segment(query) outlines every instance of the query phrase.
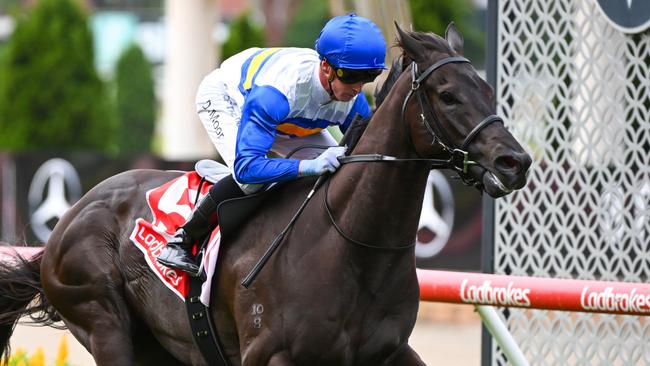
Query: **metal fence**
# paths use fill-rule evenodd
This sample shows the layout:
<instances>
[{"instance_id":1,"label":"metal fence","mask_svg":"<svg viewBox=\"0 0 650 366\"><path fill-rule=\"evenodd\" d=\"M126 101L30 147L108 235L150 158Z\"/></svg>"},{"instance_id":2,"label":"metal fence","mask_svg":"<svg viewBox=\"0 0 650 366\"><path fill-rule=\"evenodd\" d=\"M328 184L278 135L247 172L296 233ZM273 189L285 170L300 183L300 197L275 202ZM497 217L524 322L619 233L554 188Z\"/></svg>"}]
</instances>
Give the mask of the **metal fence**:
<instances>
[{"instance_id":1,"label":"metal fence","mask_svg":"<svg viewBox=\"0 0 650 366\"><path fill-rule=\"evenodd\" d=\"M510 0L491 2L496 8L496 84L499 114L506 118L508 126L528 147L534 158L527 188L494 202L494 272L498 274L631 282L647 282L650 274L650 36L649 32L627 35L610 25L594 0ZM501 314L532 365L627 365L650 364L650 331L645 317L514 309L502 309ZM493 344L490 364L507 365L504 354Z\"/></svg>"}]
</instances>

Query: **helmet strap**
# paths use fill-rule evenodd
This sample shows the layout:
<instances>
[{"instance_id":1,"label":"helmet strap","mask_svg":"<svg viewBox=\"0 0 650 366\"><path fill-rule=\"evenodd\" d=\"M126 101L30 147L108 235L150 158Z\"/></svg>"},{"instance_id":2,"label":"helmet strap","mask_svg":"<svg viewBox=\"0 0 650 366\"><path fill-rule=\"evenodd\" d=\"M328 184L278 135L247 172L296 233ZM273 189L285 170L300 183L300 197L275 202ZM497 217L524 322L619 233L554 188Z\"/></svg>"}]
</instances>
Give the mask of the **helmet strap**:
<instances>
[{"instance_id":1,"label":"helmet strap","mask_svg":"<svg viewBox=\"0 0 650 366\"><path fill-rule=\"evenodd\" d=\"M327 91L329 95L332 100L335 100L335 97L333 92L332 83L334 81L335 75L334 69L328 62L327 66L328 65L330 72L328 76L327 75L327 79L329 90L327 90Z\"/></svg>"},{"instance_id":2,"label":"helmet strap","mask_svg":"<svg viewBox=\"0 0 650 366\"><path fill-rule=\"evenodd\" d=\"M332 79L328 78L328 82L329 88L328 93L330 97L332 100L336 100L336 98L333 91L332 85L333 77Z\"/></svg>"}]
</instances>

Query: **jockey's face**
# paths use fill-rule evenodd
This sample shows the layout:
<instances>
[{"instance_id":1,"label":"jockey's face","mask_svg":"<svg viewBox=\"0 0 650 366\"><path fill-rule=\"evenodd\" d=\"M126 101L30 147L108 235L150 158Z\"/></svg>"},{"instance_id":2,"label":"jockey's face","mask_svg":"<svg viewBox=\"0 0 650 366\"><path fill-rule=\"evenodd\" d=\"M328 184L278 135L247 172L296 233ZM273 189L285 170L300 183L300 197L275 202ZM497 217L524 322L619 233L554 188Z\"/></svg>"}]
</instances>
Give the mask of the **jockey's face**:
<instances>
[{"instance_id":1,"label":"jockey's face","mask_svg":"<svg viewBox=\"0 0 650 366\"><path fill-rule=\"evenodd\" d=\"M351 100L361 92L364 82L360 81L355 83L343 83L340 79L336 77L334 68L331 67L327 62L323 60L320 66L321 82L326 90L332 95L335 100L346 102Z\"/></svg>"},{"instance_id":2,"label":"jockey's face","mask_svg":"<svg viewBox=\"0 0 650 366\"><path fill-rule=\"evenodd\" d=\"M341 82L339 78L335 78L331 84L333 95L336 100L346 102L352 100L356 95L360 93L364 84L363 82L359 82L352 84L348 84Z\"/></svg>"}]
</instances>

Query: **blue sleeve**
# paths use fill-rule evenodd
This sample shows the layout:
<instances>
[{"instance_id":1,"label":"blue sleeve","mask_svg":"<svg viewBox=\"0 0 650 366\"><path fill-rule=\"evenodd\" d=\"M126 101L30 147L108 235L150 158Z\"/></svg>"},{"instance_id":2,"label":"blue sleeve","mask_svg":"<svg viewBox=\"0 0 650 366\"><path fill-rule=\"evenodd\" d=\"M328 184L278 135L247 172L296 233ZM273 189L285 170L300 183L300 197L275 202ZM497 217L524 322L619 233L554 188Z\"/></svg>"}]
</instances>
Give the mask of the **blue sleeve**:
<instances>
[{"instance_id":1,"label":"blue sleeve","mask_svg":"<svg viewBox=\"0 0 650 366\"><path fill-rule=\"evenodd\" d=\"M351 123L355 115L358 113L362 116L362 119L368 119L371 115L371 111L369 105L365 96L362 91L357 97L344 123L339 127L342 133L345 134Z\"/></svg>"},{"instance_id":2,"label":"blue sleeve","mask_svg":"<svg viewBox=\"0 0 650 366\"><path fill-rule=\"evenodd\" d=\"M246 96L237 137L234 170L236 180L240 183L251 184L258 184L290 180L298 177L299 160L291 159L267 158L267 154L273 145L277 131L277 125L285 119L289 113L290 107L286 96L274 87L268 86L254 86Z\"/></svg>"}]
</instances>

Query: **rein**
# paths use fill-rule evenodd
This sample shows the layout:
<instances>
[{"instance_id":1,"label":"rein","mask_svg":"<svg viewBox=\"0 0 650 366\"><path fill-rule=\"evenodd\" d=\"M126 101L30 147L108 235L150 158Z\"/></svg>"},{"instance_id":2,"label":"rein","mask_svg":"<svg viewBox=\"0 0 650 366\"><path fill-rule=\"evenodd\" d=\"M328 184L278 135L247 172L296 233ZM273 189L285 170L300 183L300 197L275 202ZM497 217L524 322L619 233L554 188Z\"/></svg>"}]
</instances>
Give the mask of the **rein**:
<instances>
[{"instance_id":1,"label":"rein","mask_svg":"<svg viewBox=\"0 0 650 366\"><path fill-rule=\"evenodd\" d=\"M334 227L341 236L349 242L354 244L365 248L377 250L394 251L402 250L412 248L416 245L415 241L409 244L391 247L387 247L369 244L354 239L345 233L341 228L336 222L334 218L328 201L328 197L329 187L331 179L327 179L325 189L324 196L323 194L326 211L330 220Z\"/></svg>"},{"instance_id":2,"label":"rein","mask_svg":"<svg viewBox=\"0 0 650 366\"><path fill-rule=\"evenodd\" d=\"M392 156L380 154L360 154L356 155L341 156L337 160L342 164L364 162L427 162L431 164L431 169L441 169L450 167L452 160L450 159L439 159L417 158L399 158Z\"/></svg>"},{"instance_id":3,"label":"rein","mask_svg":"<svg viewBox=\"0 0 650 366\"><path fill-rule=\"evenodd\" d=\"M393 156L381 154L359 154L355 155L347 155L338 157L337 159L341 164L365 162L427 162L431 164L431 169L443 169L452 167L453 162L452 158L446 159L413 158L398 158ZM306 144L293 149L286 157L287 158L294 154L296 152L300 150L309 148L314 149L320 149L324 150L330 147L329 145L324 145Z\"/></svg>"}]
</instances>

